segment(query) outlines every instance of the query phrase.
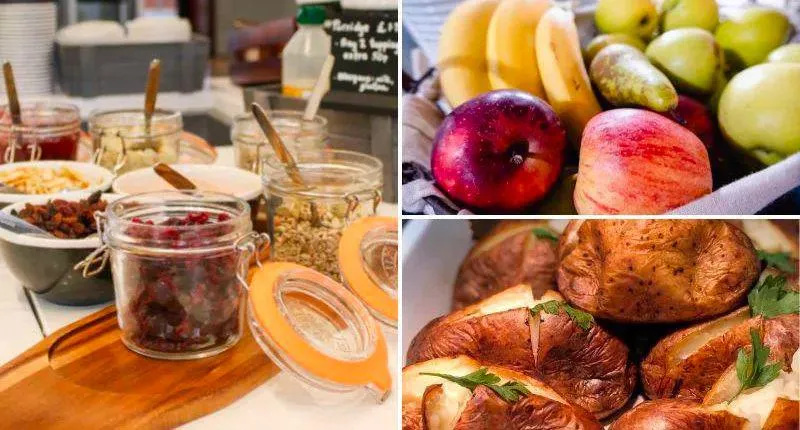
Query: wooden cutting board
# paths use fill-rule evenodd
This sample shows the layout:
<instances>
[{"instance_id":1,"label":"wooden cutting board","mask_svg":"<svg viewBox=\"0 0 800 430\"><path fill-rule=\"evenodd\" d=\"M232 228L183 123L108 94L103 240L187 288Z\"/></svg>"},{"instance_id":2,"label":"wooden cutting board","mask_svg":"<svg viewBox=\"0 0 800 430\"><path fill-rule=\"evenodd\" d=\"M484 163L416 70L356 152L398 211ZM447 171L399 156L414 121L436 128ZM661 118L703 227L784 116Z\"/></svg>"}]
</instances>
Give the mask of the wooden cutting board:
<instances>
[{"instance_id":1,"label":"wooden cutting board","mask_svg":"<svg viewBox=\"0 0 800 430\"><path fill-rule=\"evenodd\" d=\"M269 379L280 370L265 355L246 327L243 337L236 346L217 356L199 360L173 361L150 359L128 350L121 341L115 308L111 306L61 329L0 368L0 428L126 429L131 428L166 429L191 421L227 406Z\"/></svg>"}]
</instances>

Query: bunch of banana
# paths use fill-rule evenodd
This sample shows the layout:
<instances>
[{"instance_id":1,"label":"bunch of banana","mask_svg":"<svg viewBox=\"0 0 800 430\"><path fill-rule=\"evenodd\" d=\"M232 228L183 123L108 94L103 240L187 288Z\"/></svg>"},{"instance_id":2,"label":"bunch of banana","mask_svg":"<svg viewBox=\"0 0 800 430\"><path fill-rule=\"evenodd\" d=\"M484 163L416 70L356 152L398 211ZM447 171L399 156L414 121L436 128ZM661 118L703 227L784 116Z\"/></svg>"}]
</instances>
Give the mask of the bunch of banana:
<instances>
[{"instance_id":1,"label":"bunch of banana","mask_svg":"<svg viewBox=\"0 0 800 430\"><path fill-rule=\"evenodd\" d=\"M583 128L590 118L601 110L592 90L583 60L573 13L549 6L549 0L466 0L458 5L450 14L443 27L440 39L438 64L443 94L453 108L485 92L497 89L518 89L548 100L566 127L573 142L578 142Z\"/></svg>"},{"instance_id":2,"label":"bunch of banana","mask_svg":"<svg viewBox=\"0 0 800 430\"><path fill-rule=\"evenodd\" d=\"M578 32L573 13L553 6L542 16L536 31L536 54L544 88L549 102L561 120L566 129L570 141L578 145L585 125L592 117L601 112L601 108L593 92L587 71L583 61Z\"/></svg>"}]
</instances>

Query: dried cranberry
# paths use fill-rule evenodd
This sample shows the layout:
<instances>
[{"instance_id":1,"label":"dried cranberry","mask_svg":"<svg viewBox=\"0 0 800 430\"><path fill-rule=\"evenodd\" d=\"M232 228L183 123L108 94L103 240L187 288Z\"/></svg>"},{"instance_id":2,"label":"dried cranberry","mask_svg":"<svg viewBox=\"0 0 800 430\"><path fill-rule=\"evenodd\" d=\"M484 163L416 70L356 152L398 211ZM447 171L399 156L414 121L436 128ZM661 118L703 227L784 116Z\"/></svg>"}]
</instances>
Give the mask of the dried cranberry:
<instances>
[{"instance_id":1,"label":"dried cranberry","mask_svg":"<svg viewBox=\"0 0 800 430\"><path fill-rule=\"evenodd\" d=\"M123 317L133 319L127 323L129 340L146 349L169 353L188 352L207 349L226 344L241 331L240 311L242 291L237 279L237 252L232 249L202 255L186 254L167 258L131 257L124 270L129 271L124 278L137 282L128 290L130 299ZM150 240L153 233L156 239L170 242L169 246L175 249L196 248L208 244L217 237L228 234L234 227L229 225L193 229L186 226L208 226L230 219L229 214L220 214L213 217L207 212L191 212L180 218L173 216L154 225L164 227L155 229L132 226L127 230L127 235ZM133 219L133 224L154 224L152 220Z\"/></svg>"}]
</instances>

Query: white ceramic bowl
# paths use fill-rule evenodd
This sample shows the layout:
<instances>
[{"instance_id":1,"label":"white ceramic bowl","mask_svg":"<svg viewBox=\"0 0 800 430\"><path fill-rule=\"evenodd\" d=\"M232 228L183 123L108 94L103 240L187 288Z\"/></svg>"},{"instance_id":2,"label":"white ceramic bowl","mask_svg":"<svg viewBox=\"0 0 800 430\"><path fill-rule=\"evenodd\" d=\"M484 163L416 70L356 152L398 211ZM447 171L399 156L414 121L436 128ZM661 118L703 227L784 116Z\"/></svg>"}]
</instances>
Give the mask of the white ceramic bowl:
<instances>
[{"instance_id":1,"label":"white ceramic bowl","mask_svg":"<svg viewBox=\"0 0 800 430\"><path fill-rule=\"evenodd\" d=\"M199 190L217 192L233 195L246 201L252 201L259 197L262 191L261 179L257 174L234 167L218 165L175 164L169 166L194 182ZM112 186L115 193L125 195L157 191L171 191L175 189L159 176L155 172L152 168L143 168L123 174L115 179Z\"/></svg>"},{"instance_id":2,"label":"white ceramic bowl","mask_svg":"<svg viewBox=\"0 0 800 430\"><path fill-rule=\"evenodd\" d=\"M23 162L11 163L0 165L0 172L4 172L16 169L22 167L54 168L67 167L77 172L86 180L91 183L88 188L79 190L65 191L52 194L18 194L0 193L0 206L4 206L12 203L27 201L34 197L43 201L55 198L64 198L79 195L88 195L97 191L105 191L109 189L113 180L113 174L108 170L100 166L88 163L71 161L41 160L42 161Z\"/></svg>"}]
</instances>

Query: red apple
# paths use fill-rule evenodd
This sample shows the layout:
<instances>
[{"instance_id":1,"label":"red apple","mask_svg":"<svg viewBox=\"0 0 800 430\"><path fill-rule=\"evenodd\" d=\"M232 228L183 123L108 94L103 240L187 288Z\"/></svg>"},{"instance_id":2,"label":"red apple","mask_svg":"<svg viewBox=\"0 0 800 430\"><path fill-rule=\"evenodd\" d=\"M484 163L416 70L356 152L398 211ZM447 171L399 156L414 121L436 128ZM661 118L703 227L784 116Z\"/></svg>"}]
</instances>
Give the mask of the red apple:
<instances>
[{"instance_id":1,"label":"red apple","mask_svg":"<svg viewBox=\"0 0 800 430\"><path fill-rule=\"evenodd\" d=\"M616 109L596 115L587 125L582 136L577 182L574 195L575 205L579 214L659 214L681 206L711 192L712 188L712 177L708 154L701 140L687 129L656 113L638 109Z\"/></svg>"},{"instance_id":2,"label":"red apple","mask_svg":"<svg viewBox=\"0 0 800 430\"><path fill-rule=\"evenodd\" d=\"M679 101L677 107L672 111L661 114L682 125L694 133L704 144L709 152L714 148L714 136L715 130L714 121L711 116L709 109L703 103L684 95L679 95Z\"/></svg>"},{"instance_id":3,"label":"red apple","mask_svg":"<svg viewBox=\"0 0 800 430\"><path fill-rule=\"evenodd\" d=\"M566 143L565 132L556 114L546 102L539 98L524 92L512 90L500 90L484 94L462 104L447 116L441 126L434 141L431 164L433 176L440 187L453 199L473 209L492 212L518 211L542 199L552 187L558 176L563 162L563 154Z\"/></svg>"}]
</instances>

